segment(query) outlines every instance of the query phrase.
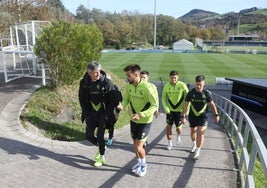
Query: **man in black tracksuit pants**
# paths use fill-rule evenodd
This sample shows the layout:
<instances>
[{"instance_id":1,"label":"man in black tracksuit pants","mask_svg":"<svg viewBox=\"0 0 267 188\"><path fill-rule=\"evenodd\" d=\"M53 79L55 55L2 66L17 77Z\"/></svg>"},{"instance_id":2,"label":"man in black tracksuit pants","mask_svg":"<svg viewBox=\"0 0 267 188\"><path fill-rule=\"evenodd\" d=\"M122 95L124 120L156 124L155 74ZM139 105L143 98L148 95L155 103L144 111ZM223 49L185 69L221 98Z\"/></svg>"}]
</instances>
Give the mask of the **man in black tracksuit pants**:
<instances>
[{"instance_id":1,"label":"man in black tracksuit pants","mask_svg":"<svg viewBox=\"0 0 267 188\"><path fill-rule=\"evenodd\" d=\"M85 119L87 125L86 130L86 137L93 145L98 145L99 149L95 156L95 161L94 166L98 167L103 165L105 162L104 153L105 155L105 139L104 141L105 126L106 122L113 112L113 105L114 97L112 94L114 89L115 89L114 85L110 79L106 78L106 73L101 70L101 65L94 61L91 61L87 66L87 73L80 82L79 95L79 99L80 105L82 109L82 123ZM97 127L97 133L95 137L95 131Z\"/></svg>"}]
</instances>

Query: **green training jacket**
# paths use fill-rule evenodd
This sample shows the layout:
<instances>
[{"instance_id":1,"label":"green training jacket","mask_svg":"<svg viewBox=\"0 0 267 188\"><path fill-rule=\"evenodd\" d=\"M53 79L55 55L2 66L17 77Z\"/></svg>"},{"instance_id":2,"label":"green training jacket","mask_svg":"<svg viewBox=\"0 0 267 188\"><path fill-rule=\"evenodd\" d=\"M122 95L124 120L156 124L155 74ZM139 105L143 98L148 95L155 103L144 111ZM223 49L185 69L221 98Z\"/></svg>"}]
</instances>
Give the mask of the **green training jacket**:
<instances>
[{"instance_id":1,"label":"green training jacket","mask_svg":"<svg viewBox=\"0 0 267 188\"><path fill-rule=\"evenodd\" d=\"M139 85L135 86L132 84L126 84L125 91L123 99L122 104L124 108L130 105L133 114L137 113L141 116L140 120L131 120L137 123L151 123L153 119L153 115L157 108L156 94L154 93L151 85L147 82L145 82L141 80L138 84Z\"/></svg>"},{"instance_id":2,"label":"green training jacket","mask_svg":"<svg viewBox=\"0 0 267 188\"><path fill-rule=\"evenodd\" d=\"M158 91L156 85L150 82L148 82L151 86L153 90L152 89L153 94L156 98L157 106L157 110L159 107L159 102Z\"/></svg>"},{"instance_id":3,"label":"green training jacket","mask_svg":"<svg viewBox=\"0 0 267 188\"><path fill-rule=\"evenodd\" d=\"M179 81L174 85L170 83L171 82L165 84L162 93L162 105L166 114L170 113L170 111L175 112L180 112L182 111L185 97L187 95L188 91L186 84L180 81Z\"/></svg>"}]
</instances>

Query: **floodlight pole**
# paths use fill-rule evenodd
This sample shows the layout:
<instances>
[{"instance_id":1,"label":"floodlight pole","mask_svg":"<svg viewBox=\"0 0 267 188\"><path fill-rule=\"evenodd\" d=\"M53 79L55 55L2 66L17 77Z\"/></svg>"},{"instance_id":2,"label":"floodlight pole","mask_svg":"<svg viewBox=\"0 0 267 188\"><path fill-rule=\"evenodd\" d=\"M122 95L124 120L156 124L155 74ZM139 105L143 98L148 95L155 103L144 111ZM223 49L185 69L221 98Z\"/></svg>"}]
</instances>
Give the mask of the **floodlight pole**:
<instances>
[{"instance_id":1,"label":"floodlight pole","mask_svg":"<svg viewBox=\"0 0 267 188\"><path fill-rule=\"evenodd\" d=\"M19 20L18 20L20 24L21 20L21 13L20 0L18 0L18 9L19 15L18 13Z\"/></svg>"},{"instance_id":2,"label":"floodlight pole","mask_svg":"<svg viewBox=\"0 0 267 188\"><path fill-rule=\"evenodd\" d=\"M153 46L155 50L156 48L156 0L154 0L154 46Z\"/></svg>"},{"instance_id":3,"label":"floodlight pole","mask_svg":"<svg viewBox=\"0 0 267 188\"><path fill-rule=\"evenodd\" d=\"M238 22L237 31L237 35L241 34L240 33L240 20L242 16L243 15L239 13L238 16Z\"/></svg>"}]
</instances>

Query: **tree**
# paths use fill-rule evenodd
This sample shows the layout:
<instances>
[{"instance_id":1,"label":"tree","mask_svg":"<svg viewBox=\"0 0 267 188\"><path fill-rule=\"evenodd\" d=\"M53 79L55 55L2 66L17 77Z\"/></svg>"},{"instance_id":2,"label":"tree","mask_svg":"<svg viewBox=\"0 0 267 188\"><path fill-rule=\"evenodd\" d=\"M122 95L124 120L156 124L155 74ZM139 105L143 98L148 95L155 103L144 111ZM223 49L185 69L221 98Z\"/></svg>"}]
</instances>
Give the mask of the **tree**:
<instances>
[{"instance_id":1,"label":"tree","mask_svg":"<svg viewBox=\"0 0 267 188\"><path fill-rule=\"evenodd\" d=\"M201 37L201 31L197 28L194 26L190 25L186 27L186 32L189 37L189 38L188 40L194 43L195 43L195 39L196 37L199 38Z\"/></svg>"},{"instance_id":2,"label":"tree","mask_svg":"<svg viewBox=\"0 0 267 188\"><path fill-rule=\"evenodd\" d=\"M210 30L209 28L210 38L212 40L221 40L225 39L225 36L223 32L222 33L222 29L218 28L211 28Z\"/></svg>"},{"instance_id":3,"label":"tree","mask_svg":"<svg viewBox=\"0 0 267 188\"><path fill-rule=\"evenodd\" d=\"M182 31L181 24L174 19L173 17L169 16L162 15L158 15L157 18L157 40L159 45L172 45L172 43L176 41L181 36L180 33Z\"/></svg>"},{"instance_id":4,"label":"tree","mask_svg":"<svg viewBox=\"0 0 267 188\"><path fill-rule=\"evenodd\" d=\"M92 16L90 10L85 7L86 6L81 5L77 8L76 13L76 18L82 20L86 23L91 23Z\"/></svg>"},{"instance_id":5,"label":"tree","mask_svg":"<svg viewBox=\"0 0 267 188\"><path fill-rule=\"evenodd\" d=\"M100 52L103 47L103 38L101 32L94 25L78 24L71 24L64 22L56 22L58 23L53 23L51 27L49 27L42 32L39 38L37 38L36 43L34 49L35 54L44 61L45 64L48 65L49 71L49 75L51 79L51 87L56 87L60 85L64 85L71 84L78 79L80 79L85 72L87 63L93 60L99 60L100 56L101 56Z\"/></svg>"},{"instance_id":6,"label":"tree","mask_svg":"<svg viewBox=\"0 0 267 188\"><path fill-rule=\"evenodd\" d=\"M202 30L201 31L201 35L203 40L209 40L210 39L210 35L209 30L205 29L204 29Z\"/></svg>"},{"instance_id":7,"label":"tree","mask_svg":"<svg viewBox=\"0 0 267 188\"><path fill-rule=\"evenodd\" d=\"M119 40L118 33L115 32L115 28L113 24L114 23L112 23L108 20L103 20L103 21L98 23L97 25L100 30L102 31L104 39L104 42L105 46L114 46L119 43Z\"/></svg>"},{"instance_id":8,"label":"tree","mask_svg":"<svg viewBox=\"0 0 267 188\"><path fill-rule=\"evenodd\" d=\"M118 23L117 24L115 28L115 32L119 33L120 35L119 34L119 39L120 43L124 46L126 46L130 44L131 44L132 40L131 41L132 32L131 34L132 29L130 24L128 20L123 20Z\"/></svg>"},{"instance_id":9,"label":"tree","mask_svg":"<svg viewBox=\"0 0 267 188\"><path fill-rule=\"evenodd\" d=\"M44 20L46 21L61 20L73 22L76 21L70 12L67 11L61 1L62 0L5 0L0 0L0 37L6 37L9 33L9 26L17 23L24 22L31 20Z\"/></svg>"}]
</instances>

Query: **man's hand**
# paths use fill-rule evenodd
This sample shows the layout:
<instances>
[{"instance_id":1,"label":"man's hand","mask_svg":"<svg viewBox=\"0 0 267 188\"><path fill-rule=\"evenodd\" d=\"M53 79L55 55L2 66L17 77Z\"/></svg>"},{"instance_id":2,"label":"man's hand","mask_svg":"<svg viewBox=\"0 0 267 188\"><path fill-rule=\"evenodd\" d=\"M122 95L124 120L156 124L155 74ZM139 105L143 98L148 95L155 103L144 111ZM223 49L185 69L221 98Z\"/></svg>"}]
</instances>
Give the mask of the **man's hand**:
<instances>
[{"instance_id":1,"label":"man's hand","mask_svg":"<svg viewBox=\"0 0 267 188\"><path fill-rule=\"evenodd\" d=\"M219 116L215 116L215 122L218 123L220 119L220 117Z\"/></svg>"},{"instance_id":2,"label":"man's hand","mask_svg":"<svg viewBox=\"0 0 267 188\"><path fill-rule=\"evenodd\" d=\"M118 105L116 108L117 110L122 111L123 109L123 107L120 101Z\"/></svg>"},{"instance_id":3,"label":"man's hand","mask_svg":"<svg viewBox=\"0 0 267 188\"><path fill-rule=\"evenodd\" d=\"M137 113L135 114L133 114L133 120L139 120L141 118L139 114Z\"/></svg>"},{"instance_id":4,"label":"man's hand","mask_svg":"<svg viewBox=\"0 0 267 188\"><path fill-rule=\"evenodd\" d=\"M184 115L182 118L181 116L181 123L184 124L185 124L187 120Z\"/></svg>"},{"instance_id":5,"label":"man's hand","mask_svg":"<svg viewBox=\"0 0 267 188\"><path fill-rule=\"evenodd\" d=\"M154 113L154 115L157 119L159 113L157 109Z\"/></svg>"}]
</instances>

